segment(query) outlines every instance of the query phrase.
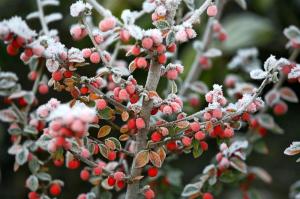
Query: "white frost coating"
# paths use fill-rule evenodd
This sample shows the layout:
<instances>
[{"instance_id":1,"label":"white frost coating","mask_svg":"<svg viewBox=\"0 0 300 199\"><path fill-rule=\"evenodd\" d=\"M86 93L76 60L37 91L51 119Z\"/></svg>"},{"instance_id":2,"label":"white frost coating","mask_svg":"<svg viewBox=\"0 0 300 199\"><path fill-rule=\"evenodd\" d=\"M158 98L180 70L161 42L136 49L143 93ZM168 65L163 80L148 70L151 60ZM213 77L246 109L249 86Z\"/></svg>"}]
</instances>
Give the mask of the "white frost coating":
<instances>
[{"instance_id":1,"label":"white frost coating","mask_svg":"<svg viewBox=\"0 0 300 199\"><path fill-rule=\"evenodd\" d=\"M84 3L84 2L80 0L81 1L78 1L70 6L70 12L71 16L76 17L78 17L81 13L86 12L90 12L92 10L92 6L88 3Z\"/></svg>"},{"instance_id":2,"label":"white frost coating","mask_svg":"<svg viewBox=\"0 0 300 199\"><path fill-rule=\"evenodd\" d=\"M8 28L10 32L14 32L13 33L26 39L30 39L35 36L37 35L36 32L30 29L25 21L23 21L20 17L16 16L8 20L3 21L0 26L0 30L7 32ZM1 33L2 35L2 32Z\"/></svg>"},{"instance_id":3,"label":"white frost coating","mask_svg":"<svg viewBox=\"0 0 300 199\"><path fill-rule=\"evenodd\" d=\"M71 62L81 63L85 61L85 60L82 53L79 49L72 47L73 48L69 49L68 54L68 61Z\"/></svg>"},{"instance_id":4,"label":"white frost coating","mask_svg":"<svg viewBox=\"0 0 300 199\"><path fill-rule=\"evenodd\" d=\"M268 73L260 69L256 69L250 72L250 77L253 79L262 79L266 78Z\"/></svg>"},{"instance_id":5,"label":"white frost coating","mask_svg":"<svg viewBox=\"0 0 300 199\"><path fill-rule=\"evenodd\" d=\"M288 78L291 79L300 78L300 65L299 64L295 67L294 67L288 75Z\"/></svg>"},{"instance_id":6,"label":"white frost coating","mask_svg":"<svg viewBox=\"0 0 300 199\"><path fill-rule=\"evenodd\" d=\"M75 118L79 116L80 118L85 120L87 122L92 122L94 118L96 115L96 110L88 107L83 103L79 102L78 102L72 107L71 108L69 104L62 104L58 106L51 112L48 118L49 121L56 119L62 118L66 117L66 113L71 117L75 117Z\"/></svg>"}]
</instances>

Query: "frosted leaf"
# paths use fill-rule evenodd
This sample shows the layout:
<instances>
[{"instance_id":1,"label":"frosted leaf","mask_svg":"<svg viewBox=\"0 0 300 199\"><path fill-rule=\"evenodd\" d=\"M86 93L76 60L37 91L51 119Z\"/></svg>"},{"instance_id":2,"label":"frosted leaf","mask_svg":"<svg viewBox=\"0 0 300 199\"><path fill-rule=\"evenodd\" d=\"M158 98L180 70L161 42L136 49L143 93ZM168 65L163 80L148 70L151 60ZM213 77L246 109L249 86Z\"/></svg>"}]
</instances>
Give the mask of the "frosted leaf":
<instances>
[{"instance_id":1,"label":"frosted leaf","mask_svg":"<svg viewBox=\"0 0 300 199\"><path fill-rule=\"evenodd\" d=\"M0 72L0 96L7 96L14 92L20 88L18 84L17 85L18 78L14 73L8 72Z\"/></svg>"},{"instance_id":2,"label":"frosted leaf","mask_svg":"<svg viewBox=\"0 0 300 199\"><path fill-rule=\"evenodd\" d=\"M250 77L253 79L257 79L257 80L266 78L268 73L260 69L256 69L250 72Z\"/></svg>"},{"instance_id":3,"label":"frosted leaf","mask_svg":"<svg viewBox=\"0 0 300 199\"><path fill-rule=\"evenodd\" d=\"M239 6L245 10L247 9L247 4L246 0L235 0L238 5L239 3Z\"/></svg>"},{"instance_id":4,"label":"frosted leaf","mask_svg":"<svg viewBox=\"0 0 300 199\"><path fill-rule=\"evenodd\" d=\"M121 19L123 20L124 24L128 25L132 25L134 23L135 19L135 14L129 10L127 9L123 11L121 15Z\"/></svg>"},{"instance_id":5,"label":"frosted leaf","mask_svg":"<svg viewBox=\"0 0 300 199\"><path fill-rule=\"evenodd\" d=\"M57 71L59 67L59 62L53 59L47 59L46 64L46 66L49 72L52 72L50 73Z\"/></svg>"},{"instance_id":6,"label":"frosted leaf","mask_svg":"<svg viewBox=\"0 0 300 199\"><path fill-rule=\"evenodd\" d=\"M299 63L296 67L292 68L291 72L288 74L288 77L289 79L300 78L300 66Z\"/></svg>"},{"instance_id":7,"label":"frosted leaf","mask_svg":"<svg viewBox=\"0 0 300 199\"><path fill-rule=\"evenodd\" d=\"M16 121L17 117L15 113L16 112L14 112L10 109L3 109L5 110L0 110L0 120L3 122L11 122Z\"/></svg>"},{"instance_id":8,"label":"frosted leaf","mask_svg":"<svg viewBox=\"0 0 300 199\"><path fill-rule=\"evenodd\" d=\"M39 16L39 12L35 11L37 12L33 12L27 15L26 18L28 20L35 19L33 18L38 18Z\"/></svg>"},{"instance_id":9,"label":"frosted leaf","mask_svg":"<svg viewBox=\"0 0 300 199\"><path fill-rule=\"evenodd\" d=\"M277 61L275 57L275 56L272 55L265 61L264 66L265 71L270 71L276 67L277 65Z\"/></svg>"},{"instance_id":10,"label":"frosted leaf","mask_svg":"<svg viewBox=\"0 0 300 199\"><path fill-rule=\"evenodd\" d=\"M300 152L300 142L292 142L292 143L289 147L285 149L284 154L292 156L293 155L299 154Z\"/></svg>"},{"instance_id":11,"label":"frosted leaf","mask_svg":"<svg viewBox=\"0 0 300 199\"><path fill-rule=\"evenodd\" d=\"M7 21L7 24L11 32L26 39L29 39L37 35L36 32L30 29L25 21L23 21L20 17L16 16L14 17L13 17Z\"/></svg>"},{"instance_id":12,"label":"frosted leaf","mask_svg":"<svg viewBox=\"0 0 300 199\"><path fill-rule=\"evenodd\" d=\"M284 29L284 34L288 39L293 40L297 40L295 41L300 42L300 30L295 26L292 25L290 26L289 27Z\"/></svg>"},{"instance_id":13,"label":"frosted leaf","mask_svg":"<svg viewBox=\"0 0 300 199\"><path fill-rule=\"evenodd\" d=\"M147 12L145 13L150 13L154 11L155 7L155 3L151 3L146 1L143 3L143 11Z\"/></svg>"},{"instance_id":14,"label":"frosted leaf","mask_svg":"<svg viewBox=\"0 0 300 199\"><path fill-rule=\"evenodd\" d=\"M92 6L88 3L84 3L84 2L80 0L75 3L73 3L70 7L70 12L71 16L76 17L77 17L83 13L84 12L88 14L91 12L92 8Z\"/></svg>"},{"instance_id":15,"label":"frosted leaf","mask_svg":"<svg viewBox=\"0 0 300 199\"><path fill-rule=\"evenodd\" d=\"M249 72L250 72L255 69L258 69L261 63L260 62L258 58L258 50L255 48L247 48L249 49L244 49L238 50L237 55L232 59L228 65L229 69L233 69L242 68L244 71Z\"/></svg>"},{"instance_id":16,"label":"frosted leaf","mask_svg":"<svg viewBox=\"0 0 300 199\"><path fill-rule=\"evenodd\" d=\"M143 32L141 28L135 25L131 25L127 26L127 28L131 36L137 40L141 40L143 37Z\"/></svg>"},{"instance_id":17,"label":"frosted leaf","mask_svg":"<svg viewBox=\"0 0 300 199\"><path fill-rule=\"evenodd\" d=\"M69 62L73 62L80 63L84 62L85 60L82 53L79 49L72 47L72 48L68 50L68 58Z\"/></svg>"},{"instance_id":18,"label":"frosted leaf","mask_svg":"<svg viewBox=\"0 0 300 199\"><path fill-rule=\"evenodd\" d=\"M129 70L125 67L121 66L120 67L116 67L112 68L112 70L111 71L115 74L122 76L129 76L130 74Z\"/></svg>"}]
</instances>

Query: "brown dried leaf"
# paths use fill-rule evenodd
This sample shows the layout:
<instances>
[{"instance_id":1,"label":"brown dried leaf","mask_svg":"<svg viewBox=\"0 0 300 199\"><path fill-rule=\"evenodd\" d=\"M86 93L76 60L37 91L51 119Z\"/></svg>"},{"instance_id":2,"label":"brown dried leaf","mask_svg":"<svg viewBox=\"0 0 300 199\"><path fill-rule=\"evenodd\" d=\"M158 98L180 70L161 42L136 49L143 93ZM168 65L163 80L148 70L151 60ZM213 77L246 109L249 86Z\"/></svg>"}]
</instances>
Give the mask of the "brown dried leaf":
<instances>
[{"instance_id":1,"label":"brown dried leaf","mask_svg":"<svg viewBox=\"0 0 300 199\"><path fill-rule=\"evenodd\" d=\"M108 150L106 146L103 144L99 144L99 147L101 155L105 157L106 159L108 155Z\"/></svg>"},{"instance_id":2,"label":"brown dried leaf","mask_svg":"<svg viewBox=\"0 0 300 199\"><path fill-rule=\"evenodd\" d=\"M120 141L127 141L129 139L129 135L127 134L122 134L119 138Z\"/></svg>"},{"instance_id":3,"label":"brown dried leaf","mask_svg":"<svg viewBox=\"0 0 300 199\"><path fill-rule=\"evenodd\" d=\"M162 163L161 159L160 158L159 154L153 151L150 151L150 160L153 165L159 168L161 167Z\"/></svg>"},{"instance_id":4,"label":"brown dried leaf","mask_svg":"<svg viewBox=\"0 0 300 199\"><path fill-rule=\"evenodd\" d=\"M101 138L107 136L111 131L111 127L108 125L104 125L106 126L102 126L99 130L98 133L97 138Z\"/></svg>"},{"instance_id":5,"label":"brown dried leaf","mask_svg":"<svg viewBox=\"0 0 300 199\"><path fill-rule=\"evenodd\" d=\"M134 164L133 162L135 168L140 168L145 166L149 161L149 151L147 150L143 150L139 152L136 156L134 160Z\"/></svg>"},{"instance_id":6,"label":"brown dried leaf","mask_svg":"<svg viewBox=\"0 0 300 199\"><path fill-rule=\"evenodd\" d=\"M105 145L111 150L115 150L116 149L116 145L115 144L112 140L106 139L105 141Z\"/></svg>"},{"instance_id":7,"label":"brown dried leaf","mask_svg":"<svg viewBox=\"0 0 300 199\"><path fill-rule=\"evenodd\" d=\"M163 163L163 161L164 161L166 157L166 153L163 147L159 147L157 151L158 155L159 154L161 162Z\"/></svg>"},{"instance_id":8,"label":"brown dried leaf","mask_svg":"<svg viewBox=\"0 0 300 199\"><path fill-rule=\"evenodd\" d=\"M128 120L129 116L129 113L125 111L123 113L122 111L121 118L122 116L122 121L124 121L124 122Z\"/></svg>"}]
</instances>

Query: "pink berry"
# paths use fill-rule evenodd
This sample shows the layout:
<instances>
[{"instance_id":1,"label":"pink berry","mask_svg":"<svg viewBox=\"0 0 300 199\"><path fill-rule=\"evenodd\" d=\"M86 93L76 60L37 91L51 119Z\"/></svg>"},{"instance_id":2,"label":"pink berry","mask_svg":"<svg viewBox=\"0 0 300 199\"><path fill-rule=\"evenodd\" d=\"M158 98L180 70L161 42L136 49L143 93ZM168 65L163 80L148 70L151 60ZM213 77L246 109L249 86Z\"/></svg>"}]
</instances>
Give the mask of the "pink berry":
<instances>
[{"instance_id":1,"label":"pink berry","mask_svg":"<svg viewBox=\"0 0 300 199\"><path fill-rule=\"evenodd\" d=\"M115 151L109 151L107 156L108 160L113 161L116 159L116 155L117 155Z\"/></svg>"},{"instance_id":2,"label":"pink berry","mask_svg":"<svg viewBox=\"0 0 300 199\"><path fill-rule=\"evenodd\" d=\"M192 131L196 132L200 130L200 126L199 122L192 122L191 124L190 122L190 127Z\"/></svg>"},{"instance_id":3,"label":"pink berry","mask_svg":"<svg viewBox=\"0 0 300 199\"><path fill-rule=\"evenodd\" d=\"M124 29L120 31L120 40L125 43L128 43L130 39L130 33L126 30Z\"/></svg>"},{"instance_id":4,"label":"pink berry","mask_svg":"<svg viewBox=\"0 0 300 199\"><path fill-rule=\"evenodd\" d=\"M90 56L90 61L95 64L96 64L100 63L101 59L99 53L97 52L93 52Z\"/></svg>"},{"instance_id":5,"label":"pink berry","mask_svg":"<svg viewBox=\"0 0 300 199\"><path fill-rule=\"evenodd\" d=\"M168 79L172 80L176 80L178 76L178 74L177 70L173 69L169 70L168 70L166 75Z\"/></svg>"},{"instance_id":6,"label":"pink berry","mask_svg":"<svg viewBox=\"0 0 300 199\"><path fill-rule=\"evenodd\" d=\"M146 125L143 119L141 118L137 118L135 122L136 123L136 127L137 129L141 129L145 128Z\"/></svg>"},{"instance_id":7,"label":"pink berry","mask_svg":"<svg viewBox=\"0 0 300 199\"><path fill-rule=\"evenodd\" d=\"M41 83L43 84L40 84L38 88L38 92L41 94L47 94L49 90L48 85L45 84L45 83Z\"/></svg>"},{"instance_id":8,"label":"pink berry","mask_svg":"<svg viewBox=\"0 0 300 199\"><path fill-rule=\"evenodd\" d=\"M215 5L210 5L207 9L207 15L211 17L213 17L217 15L218 11L217 6Z\"/></svg>"},{"instance_id":9,"label":"pink berry","mask_svg":"<svg viewBox=\"0 0 300 199\"><path fill-rule=\"evenodd\" d=\"M212 111L212 115L213 117L218 119L222 118L222 110L218 108L217 108Z\"/></svg>"},{"instance_id":10,"label":"pink berry","mask_svg":"<svg viewBox=\"0 0 300 199\"><path fill-rule=\"evenodd\" d=\"M167 61L167 56L164 54L162 54L158 56L158 63L161 64L165 64Z\"/></svg>"},{"instance_id":11,"label":"pink berry","mask_svg":"<svg viewBox=\"0 0 300 199\"><path fill-rule=\"evenodd\" d=\"M151 38L147 37L148 38L144 38L142 41L142 47L146 49L151 49L153 45L153 40Z\"/></svg>"},{"instance_id":12,"label":"pink berry","mask_svg":"<svg viewBox=\"0 0 300 199\"><path fill-rule=\"evenodd\" d=\"M142 57L139 57L135 59L135 63L138 68L146 68L148 64L146 58Z\"/></svg>"},{"instance_id":13,"label":"pink berry","mask_svg":"<svg viewBox=\"0 0 300 199\"><path fill-rule=\"evenodd\" d=\"M97 176L98 176L102 174L102 167L98 166L96 167L94 167L93 170L93 174Z\"/></svg>"},{"instance_id":14,"label":"pink berry","mask_svg":"<svg viewBox=\"0 0 300 199\"><path fill-rule=\"evenodd\" d=\"M39 57L41 57L43 53L45 50L45 48L43 46L39 45L37 46L35 46L32 50L33 54Z\"/></svg>"},{"instance_id":15,"label":"pink berry","mask_svg":"<svg viewBox=\"0 0 300 199\"><path fill-rule=\"evenodd\" d=\"M121 89L119 93L119 96L118 96L120 100L124 100L125 101L129 99L129 95L126 90L127 89Z\"/></svg>"},{"instance_id":16,"label":"pink berry","mask_svg":"<svg viewBox=\"0 0 300 199\"><path fill-rule=\"evenodd\" d=\"M117 171L119 172L115 172L114 175L114 179L118 181L120 181L124 179L125 175L123 172Z\"/></svg>"},{"instance_id":17,"label":"pink berry","mask_svg":"<svg viewBox=\"0 0 300 199\"><path fill-rule=\"evenodd\" d=\"M138 56L140 54L140 50L139 46L135 45L131 48L131 52L134 56Z\"/></svg>"},{"instance_id":18,"label":"pink berry","mask_svg":"<svg viewBox=\"0 0 300 199\"><path fill-rule=\"evenodd\" d=\"M171 107L172 106L166 105L163 107L163 113L167 115L171 115L173 111Z\"/></svg>"},{"instance_id":19,"label":"pink berry","mask_svg":"<svg viewBox=\"0 0 300 199\"><path fill-rule=\"evenodd\" d=\"M201 131L198 131L195 135L195 139L199 141L203 140L205 137L205 133Z\"/></svg>"},{"instance_id":20,"label":"pink berry","mask_svg":"<svg viewBox=\"0 0 300 199\"><path fill-rule=\"evenodd\" d=\"M184 146L189 147L191 145L192 141L192 139L188 137L184 136L183 136L181 140Z\"/></svg>"},{"instance_id":21,"label":"pink berry","mask_svg":"<svg viewBox=\"0 0 300 199\"><path fill-rule=\"evenodd\" d=\"M74 40L80 40L82 37L82 32L83 32L81 27L78 25L74 25L76 26L72 26L70 30L70 32Z\"/></svg>"},{"instance_id":22,"label":"pink berry","mask_svg":"<svg viewBox=\"0 0 300 199\"><path fill-rule=\"evenodd\" d=\"M104 110L107 106L107 104L105 100L104 99L100 99L96 101L96 105L97 109L102 110Z\"/></svg>"},{"instance_id":23,"label":"pink berry","mask_svg":"<svg viewBox=\"0 0 300 199\"><path fill-rule=\"evenodd\" d=\"M92 53L91 49L87 48L86 48L82 50L82 55L83 53L84 58L89 58L90 57Z\"/></svg>"},{"instance_id":24,"label":"pink berry","mask_svg":"<svg viewBox=\"0 0 300 199\"><path fill-rule=\"evenodd\" d=\"M109 17L104 19L99 23L99 29L103 32L105 32L112 29L116 26L116 19L113 17Z\"/></svg>"}]
</instances>

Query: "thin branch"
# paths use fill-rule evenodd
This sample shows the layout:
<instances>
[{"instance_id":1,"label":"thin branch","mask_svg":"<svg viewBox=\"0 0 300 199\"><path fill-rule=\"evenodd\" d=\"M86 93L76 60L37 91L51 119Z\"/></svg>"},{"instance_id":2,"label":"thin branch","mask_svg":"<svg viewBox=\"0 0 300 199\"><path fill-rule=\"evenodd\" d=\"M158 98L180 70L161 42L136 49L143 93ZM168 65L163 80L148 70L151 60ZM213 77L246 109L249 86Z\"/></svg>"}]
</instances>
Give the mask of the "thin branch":
<instances>
[{"instance_id":1,"label":"thin branch","mask_svg":"<svg viewBox=\"0 0 300 199\"><path fill-rule=\"evenodd\" d=\"M45 19L43 7L41 1L42 0L36 0L36 1L38 8L39 19L44 33L45 35L49 35L49 30L46 22Z\"/></svg>"},{"instance_id":2,"label":"thin branch","mask_svg":"<svg viewBox=\"0 0 300 199\"><path fill-rule=\"evenodd\" d=\"M191 84L192 83L197 80L200 75L202 71L201 67L199 67L199 60L198 60L201 55L201 52L197 52L192 64L191 68L179 92L179 96L185 96ZM212 31L213 21L215 20L219 20L221 16L226 1L218 0L216 4L218 8L218 14L215 18L211 18L209 19L205 29L205 32L202 40L203 48L204 53L208 48L211 42L212 38Z\"/></svg>"}]
</instances>

